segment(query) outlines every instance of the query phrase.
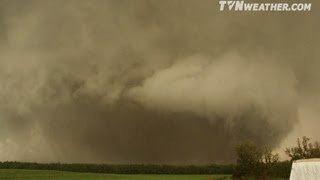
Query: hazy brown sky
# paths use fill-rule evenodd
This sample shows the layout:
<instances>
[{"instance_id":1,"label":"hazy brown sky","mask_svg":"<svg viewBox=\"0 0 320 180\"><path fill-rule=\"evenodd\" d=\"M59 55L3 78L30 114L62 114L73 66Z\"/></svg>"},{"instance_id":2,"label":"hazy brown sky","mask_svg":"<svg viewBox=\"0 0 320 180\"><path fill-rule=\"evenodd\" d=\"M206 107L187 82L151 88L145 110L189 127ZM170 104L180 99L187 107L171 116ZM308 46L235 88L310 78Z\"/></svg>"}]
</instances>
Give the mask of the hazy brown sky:
<instances>
[{"instance_id":1,"label":"hazy brown sky","mask_svg":"<svg viewBox=\"0 0 320 180\"><path fill-rule=\"evenodd\" d=\"M251 139L262 145L267 145L282 151L286 145L294 144L297 137L304 135L320 140L319 122L320 102L320 50L320 19L319 3L314 0L312 12L220 12L217 0L23 0L0 0L0 160L53 162L162 163L177 163L181 164L223 162L234 161L234 146L242 140Z\"/></svg>"}]
</instances>

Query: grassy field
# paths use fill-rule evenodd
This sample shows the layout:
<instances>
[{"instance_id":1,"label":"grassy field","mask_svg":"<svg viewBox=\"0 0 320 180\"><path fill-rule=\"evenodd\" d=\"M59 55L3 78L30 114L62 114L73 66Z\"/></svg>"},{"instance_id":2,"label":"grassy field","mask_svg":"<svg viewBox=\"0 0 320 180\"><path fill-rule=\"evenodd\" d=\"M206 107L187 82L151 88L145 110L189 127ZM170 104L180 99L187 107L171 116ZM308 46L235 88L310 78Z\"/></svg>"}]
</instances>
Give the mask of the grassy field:
<instances>
[{"instance_id":1,"label":"grassy field","mask_svg":"<svg viewBox=\"0 0 320 180\"><path fill-rule=\"evenodd\" d=\"M225 175L167 175L122 175L106 174L84 173L65 172L59 171L32 170L12 170L0 169L0 179L3 180L61 180L213 180L215 179L220 180L224 180L231 179L231 176Z\"/></svg>"}]
</instances>

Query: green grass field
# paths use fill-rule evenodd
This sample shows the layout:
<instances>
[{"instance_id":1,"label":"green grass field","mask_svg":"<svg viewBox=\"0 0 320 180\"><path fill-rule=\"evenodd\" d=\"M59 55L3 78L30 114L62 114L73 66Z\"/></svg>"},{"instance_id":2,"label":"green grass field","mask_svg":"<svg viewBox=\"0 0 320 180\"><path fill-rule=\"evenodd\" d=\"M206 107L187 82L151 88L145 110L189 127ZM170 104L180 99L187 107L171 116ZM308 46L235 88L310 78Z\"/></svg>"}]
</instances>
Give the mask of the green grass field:
<instances>
[{"instance_id":1,"label":"green grass field","mask_svg":"<svg viewBox=\"0 0 320 180\"><path fill-rule=\"evenodd\" d=\"M224 180L231 179L231 176L227 175L124 175L106 174L84 173L65 172L59 171L32 170L12 170L0 169L0 180L58 180L213 180L215 179L220 180Z\"/></svg>"}]
</instances>

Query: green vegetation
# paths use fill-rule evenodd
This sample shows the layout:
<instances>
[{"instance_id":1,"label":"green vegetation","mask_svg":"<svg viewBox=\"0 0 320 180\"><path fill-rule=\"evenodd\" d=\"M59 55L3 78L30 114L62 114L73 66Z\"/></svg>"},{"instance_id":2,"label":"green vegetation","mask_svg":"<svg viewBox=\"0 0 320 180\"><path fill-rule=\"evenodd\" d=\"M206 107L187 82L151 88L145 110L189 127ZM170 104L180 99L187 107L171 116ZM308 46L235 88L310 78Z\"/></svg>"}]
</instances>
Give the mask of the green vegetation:
<instances>
[{"instance_id":1,"label":"green vegetation","mask_svg":"<svg viewBox=\"0 0 320 180\"><path fill-rule=\"evenodd\" d=\"M301 141L298 137L296 147L287 148L285 152L291 159L288 161L279 161L279 156L266 147L262 148L250 141L246 141L240 144L236 147L237 157L237 161L236 165L216 165L218 164L200 166L190 165L186 166L164 165L140 164L132 165L88 164L68 164L56 163L44 164L34 163L12 162L0 162L0 179L13 179L22 180L26 179L45 180L53 179L66 180L101 180L106 179L110 180L115 179L123 180L127 179L132 180L140 179L144 180L170 180L189 179L187 180L200 179L231 179L231 173L234 179L289 179L291 168L293 160L313 158L320 158L320 143L316 142L311 143L309 138L303 136Z\"/></svg>"},{"instance_id":2,"label":"green vegetation","mask_svg":"<svg viewBox=\"0 0 320 180\"><path fill-rule=\"evenodd\" d=\"M196 166L192 165L186 166L160 165L127 165L93 164L67 164L55 163L45 164L33 163L11 162L0 162L0 169L20 169L43 170L56 170L61 171L84 172L98 173L119 174L174 174L172 175L179 174L191 174L195 175L200 174L232 174L234 170L234 165L216 165Z\"/></svg>"},{"instance_id":3,"label":"green vegetation","mask_svg":"<svg viewBox=\"0 0 320 180\"><path fill-rule=\"evenodd\" d=\"M10 170L4 169L0 169L0 179L3 180L208 180L212 179L219 180L226 180L231 179L231 175L122 175L108 174L88 173L84 173L66 172L58 171L36 170L16 170L12 169Z\"/></svg>"}]
</instances>

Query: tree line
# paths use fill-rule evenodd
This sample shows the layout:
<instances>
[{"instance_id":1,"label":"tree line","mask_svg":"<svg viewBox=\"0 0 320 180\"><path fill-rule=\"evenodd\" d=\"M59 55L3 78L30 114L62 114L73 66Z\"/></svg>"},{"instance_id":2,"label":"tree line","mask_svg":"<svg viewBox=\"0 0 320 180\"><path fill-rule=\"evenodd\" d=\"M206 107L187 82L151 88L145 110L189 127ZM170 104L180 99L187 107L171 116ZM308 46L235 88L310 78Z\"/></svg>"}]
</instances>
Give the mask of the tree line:
<instances>
[{"instance_id":1,"label":"tree line","mask_svg":"<svg viewBox=\"0 0 320 180\"><path fill-rule=\"evenodd\" d=\"M218 174L232 174L234 179L258 179L289 178L293 160L315 158L320 158L320 142L310 142L310 138L307 137L297 138L297 143L295 147L286 148L285 152L291 160L281 161L279 159L279 154L273 153L270 148L257 146L256 144L250 141L245 141L241 143L236 147L237 159L236 164L217 164L198 166L200 165L185 165L187 166L172 165L136 164L125 164L121 165L103 164L75 164L53 163L38 163L16 162L0 162L0 169L22 169L45 170L55 170L62 171L83 172L100 173L123 174Z\"/></svg>"},{"instance_id":2,"label":"tree line","mask_svg":"<svg viewBox=\"0 0 320 180\"><path fill-rule=\"evenodd\" d=\"M192 165L185 166L169 165L154 165L150 164L122 165L98 164L74 164L52 163L45 164L41 163L14 162L0 162L0 169L21 169L44 170L56 170L60 171L83 172L100 173L123 174L232 174L234 171L235 165L231 164L227 165L220 165L216 164L200 166Z\"/></svg>"}]
</instances>

